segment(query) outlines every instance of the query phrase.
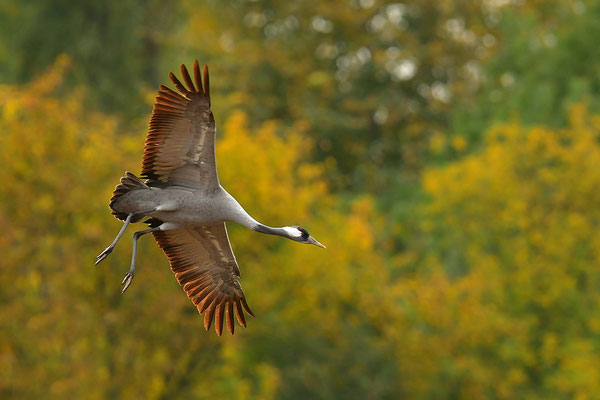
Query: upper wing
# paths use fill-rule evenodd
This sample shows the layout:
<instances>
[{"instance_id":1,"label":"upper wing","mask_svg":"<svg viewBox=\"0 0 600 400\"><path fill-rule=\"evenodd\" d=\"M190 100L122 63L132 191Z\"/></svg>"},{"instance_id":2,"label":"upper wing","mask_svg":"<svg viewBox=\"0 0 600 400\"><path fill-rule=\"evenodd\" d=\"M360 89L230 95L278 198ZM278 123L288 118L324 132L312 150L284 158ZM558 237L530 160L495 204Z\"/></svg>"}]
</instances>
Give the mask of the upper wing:
<instances>
[{"instance_id":1,"label":"upper wing","mask_svg":"<svg viewBox=\"0 0 600 400\"><path fill-rule=\"evenodd\" d=\"M214 315L216 315L215 328L218 335L222 334L223 316L225 311L227 328L233 335L234 331L233 312L234 308L239 323L245 328L246 324L242 306L249 315L254 316L247 303L239 281L240 273L229 243L224 222L209 226L200 226L192 228L153 232L156 241L166 254L170 262L172 271L188 296L194 303L201 314L205 312L204 321L205 330L209 329Z\"/></svg>"},{"instance_id":2,"label":"upper wing","mask_svg":"<svg viewBox=\"0 0 600 400\"><path fill-rule=\"evenodd\" d=\"M180 92L180 94L161 84L154 106L148 133L146 138L142 169L142 177L149 180L150 185L170 184L195 188L211 188L219 185L216 168L215 149L215 135L216 131L214 118L210 108L209 76L207 66L204 67L204 86L201 77L197 59L193 67L195 86L185 66L181 64L181 70L186 87L170 72L170 78Z\"/></svg>"}]
</instances>

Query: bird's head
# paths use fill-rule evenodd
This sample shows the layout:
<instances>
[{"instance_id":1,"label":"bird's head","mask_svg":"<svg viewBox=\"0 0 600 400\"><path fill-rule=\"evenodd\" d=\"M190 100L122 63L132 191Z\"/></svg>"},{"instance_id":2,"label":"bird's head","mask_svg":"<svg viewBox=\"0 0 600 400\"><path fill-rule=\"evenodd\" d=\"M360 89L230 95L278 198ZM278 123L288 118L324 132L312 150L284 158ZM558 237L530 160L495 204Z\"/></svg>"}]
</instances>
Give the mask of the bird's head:
<instances>
[{"instance_id":1,"label":"bird's head","mask_svg":"<svg viewBox=\"0 0 600 400\"><path fill-rule=\"evenodd\" d=\"M295 241L306 244L312 244L323 248L327 248L311 236L306 230L299 226L287 226L283 228L286 233L288 238Z\"/></svg>"}]
</instances>

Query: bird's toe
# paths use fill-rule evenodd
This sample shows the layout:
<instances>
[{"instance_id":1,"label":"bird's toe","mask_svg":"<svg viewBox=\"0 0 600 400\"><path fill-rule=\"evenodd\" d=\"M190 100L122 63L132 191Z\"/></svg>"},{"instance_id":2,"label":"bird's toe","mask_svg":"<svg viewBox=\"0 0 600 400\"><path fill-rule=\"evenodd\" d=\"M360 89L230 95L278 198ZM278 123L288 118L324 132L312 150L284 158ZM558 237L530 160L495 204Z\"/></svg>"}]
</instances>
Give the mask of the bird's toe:
<instances>
[{"instance_id":1,"label":"bird's toe","mask_svg":"<svg viewBox=\"0 0 600 400\"><path fill-rule=\"evenodd\" d=\"M122 293L124 293L130 285L133 279L134 275L132 272L128 272L125 276L121 284L124 285L123 290L122 288Z\"/></svg>"},{"instance_id":2,"label":"bird's toe","mask_svg":"<svg viewBox=\"0 0 600 400\"><path fill-rule=\"evenodd\" d=\"M96 257L97 259L95 263L95 265L96 265L102 261L112 252L113 248L109 247L108 247L101 253Z\"/></svg>"}]
</instances>

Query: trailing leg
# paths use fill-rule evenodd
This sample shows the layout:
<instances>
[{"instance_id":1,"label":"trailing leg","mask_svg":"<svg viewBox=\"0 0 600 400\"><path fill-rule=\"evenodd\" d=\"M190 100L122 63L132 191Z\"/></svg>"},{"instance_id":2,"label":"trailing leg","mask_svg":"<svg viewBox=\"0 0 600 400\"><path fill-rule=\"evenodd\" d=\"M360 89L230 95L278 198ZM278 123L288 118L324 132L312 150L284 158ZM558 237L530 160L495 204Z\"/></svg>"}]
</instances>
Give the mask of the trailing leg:
<instances>
[{"instance_id":1,"label":"trailing leg","mask_svg":"<svg viewBox=\"0 0 600 400\"><path fill-rule=\"evenodd\" d=\"M134 215L133 213L130 213L125 220L123 225L116 237L110 245L102 252L98 255L95 264L96 265L106 258L113 250L117 243L120 239L124 233L131 220Z\"/></svg>"},{"instance_id":2,"label":"trailing leg","mask_svg":"<svg viewBox=\"0 0 600 400\"><path fill-rule=\"evenodd\" d=\"M133 233L133 246L131 266L129 270L121 283L123 286L122 293L124 293L130 285L133 279L135 270L135 266L137 251L137 244L139 237L152 232L160 231L160 227L155 227L153 228Z\"/></svg>"},{"instance_id":3,"label":"trailing leg","mask_svg":"<svg viewBox=\"0 0 600 400\"><path fill-rule=\"evenodd\" d=\"M122 227L116 237L110 245L101 253L97 257L95 264L96 265L106 258L113 250L116 245L124 233L127 227L131 222L135 218L141 215L146 215L156 210L154 209L146 211L133 213L128 214L126 218Z\"/></svg>"}]
</instances>

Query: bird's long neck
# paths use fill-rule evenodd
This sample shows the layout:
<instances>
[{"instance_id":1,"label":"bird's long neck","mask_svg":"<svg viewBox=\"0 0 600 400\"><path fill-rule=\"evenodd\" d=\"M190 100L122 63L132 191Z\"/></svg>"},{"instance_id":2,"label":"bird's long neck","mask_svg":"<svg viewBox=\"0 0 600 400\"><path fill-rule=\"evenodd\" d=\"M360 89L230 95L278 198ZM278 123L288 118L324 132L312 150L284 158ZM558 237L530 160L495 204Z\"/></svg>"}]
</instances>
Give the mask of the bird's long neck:
<instances>
[{"instance_id":1,"label":"bird's long neck","mask_svg":"<svg viewBox=\"0 0 600 400\"><path fill-rule=\"evenodd\" d=\"M281 236L288 238L291 237L284 227L271 227L267 225L261 223L257 221L248 214L242 218L241 218L236 221L244 226L257 232L267 234Z\"/></svg>"},{"instance_id":2,"label":"bird's long neck","mask_svg":"<svg viewBox=\"0 0 600 400\"><path fill-rule=\"evenodd\" d=\"M237 201L231 197L235 202L235 211L232 216L230 220L238 223L248 228L256 231L262 233L281 236L289 238L289 234L284 228L280 227L271 227L263 224L257 221L245 211Z\"/></svg>"},{"instance_id":3,"label":"bird's long neck","mask_svg":"<svg viewBox=\"0 0 600 400\"><path fill-rule=\"evenodd\" d=\"M284 228L276 227L271 227L257 222L257 224L250 228L258 232L272 235L276 235L285 237L289 237L289 235Z\"/></svg>"}]
</instances>

